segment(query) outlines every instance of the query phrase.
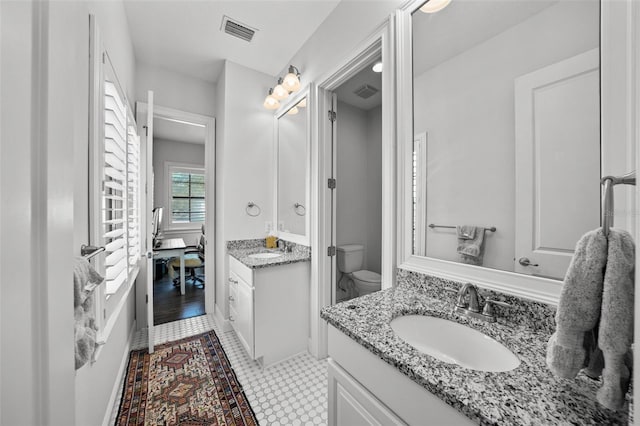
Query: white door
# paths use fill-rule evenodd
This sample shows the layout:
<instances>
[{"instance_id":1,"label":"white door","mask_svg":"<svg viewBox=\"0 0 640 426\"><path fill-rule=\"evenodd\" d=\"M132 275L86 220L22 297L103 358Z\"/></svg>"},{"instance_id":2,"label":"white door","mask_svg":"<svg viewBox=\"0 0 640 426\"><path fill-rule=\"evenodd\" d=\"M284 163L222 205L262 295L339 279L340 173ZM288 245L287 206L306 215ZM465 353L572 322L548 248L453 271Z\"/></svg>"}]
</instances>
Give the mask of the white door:
<instances>
[{"instance_id":1,"label":"white door","mask_svg":"<svg viewBox=\"0 0 640 426\"><path fill-rule=\"evenodd\" d=\"M514 268L515 272L559 279L563 279L573 254L576 243L585 232L597 228L600 223L600 92L599 49L594 49L520 77L515 81L516 193L515 249Z\"/></svg>"},{"instance_id":2,"label":"white door","mask_svg":"<svg viewBox=\"0 0 640 426\"><path fill-rule=\"evenodd\" d=\"M145 207L144 212L146 219L146 230L145 234L146 246L146 304L148 331L148 337L149 353L153 353L154 349L154 314L153 305L154 264L153 255L152 216L153 198L152 188L153 177L153 91L148 91L148 98L147 102L145 138L146 152L146 181Z\"/></svg>"}]
</instances>

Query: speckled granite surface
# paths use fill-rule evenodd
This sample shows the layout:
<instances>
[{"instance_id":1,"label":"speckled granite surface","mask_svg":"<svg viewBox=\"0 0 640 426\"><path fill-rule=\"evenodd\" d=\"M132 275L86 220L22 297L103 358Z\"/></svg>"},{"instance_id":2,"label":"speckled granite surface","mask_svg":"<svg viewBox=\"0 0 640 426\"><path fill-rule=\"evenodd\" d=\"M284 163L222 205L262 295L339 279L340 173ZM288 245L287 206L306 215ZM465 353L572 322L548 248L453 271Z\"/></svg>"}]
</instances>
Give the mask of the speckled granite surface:
<instances>
[{"instance_id":1,"label":"speckled granite surface","mask_svg":"<svg viewBox=\"0 0 640 426\"><path fill-rule=\"evenodd\" d=\"M470 418L484 425L512 425L533 424L537 425L568 424L584 425L627 424L626 409L617 414L597 405L595 394L601 383L581 374L574 380L556 379L545 365L546 344L554 322L547 317L553 314L553 307L533 302L529 302L485 290L480 291L482 297L496 298L515 305L510 315L503 307L496 315L510 317L493 324L467 318L451 313L456 293L443 291L443 287L458 289L459 284L402 271L396 287L321 309L321 317L429 391ZM467 325L482 332L500 342L520 358L521 364L513 371L496 373L476 371L445 363L419 352L396 336L389 325L393 318L407 314L423 314L448 319ZM532 308L527 319L526 309Z\"/></svg>"},{"instance_id":2,"label":"speckled granite surface","mask_svg":"<svg viewBox=\"0 0 640 426\"><path fill-rule=\"evenodd\" d=\"M264 239L256 239L254 240L235 240L227 242L227 252L242 263L252 269L261 268L287 264L306 261L310 261L311 257L310 247L305 246L289 242L292 247L292 252L286 253L280 250L274 249L267 249L264 245ZM278 257L263 259L250 258L250 254L263 253L264 252L277 253L282 254Z\"/></svg>"}]
</instances>

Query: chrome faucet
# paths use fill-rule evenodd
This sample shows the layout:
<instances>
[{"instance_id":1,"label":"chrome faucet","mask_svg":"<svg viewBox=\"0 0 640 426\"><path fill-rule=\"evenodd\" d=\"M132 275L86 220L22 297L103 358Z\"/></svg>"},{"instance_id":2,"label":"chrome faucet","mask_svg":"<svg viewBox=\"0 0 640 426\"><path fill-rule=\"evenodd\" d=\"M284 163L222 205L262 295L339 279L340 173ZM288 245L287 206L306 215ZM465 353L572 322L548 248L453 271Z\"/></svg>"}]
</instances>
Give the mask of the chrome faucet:
<instances>
[{"instance_id":1,"label":"chrome faucet","mask_svg":"<svg viewBox=\"0 0 640 426\"><path fill-rule=\"evenodd\" d=\"M457 301L454 310L454 312L465 316L490 322L496 322L496 317L493 309L493 305L497 305L505 307L511 307L511 305L507 303L499 301L487 299L484 308L480 313L480 306L478 296L477 287L470 283L465 283L457 293Z\"/></svg>"},{"instance_id":2,"label":"chrome faucet","mask_svg":"<svg viewBox=\"0 0 640 426\"><path fill-rule=\"evenodd\" d=\"M479 305L477 289L474 285L470 283L465 283L461 288L458 293L456 307L465 310L476 313L480 312ZM466 300L468 295L468 301Z\"/></svg>"}]
</instances>

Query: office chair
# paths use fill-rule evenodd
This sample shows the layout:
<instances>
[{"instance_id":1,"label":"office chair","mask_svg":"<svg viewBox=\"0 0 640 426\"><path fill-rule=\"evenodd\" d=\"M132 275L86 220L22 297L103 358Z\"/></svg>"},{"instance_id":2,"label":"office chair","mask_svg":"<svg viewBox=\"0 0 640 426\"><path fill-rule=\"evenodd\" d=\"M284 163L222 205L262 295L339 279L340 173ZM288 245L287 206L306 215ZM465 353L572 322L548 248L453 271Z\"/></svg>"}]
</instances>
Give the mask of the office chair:
<instances>
[{"instance_id":1,"label":"office chair","mask_svg":"<svg viewBox=\"0 0 640 426\"><path fill-rule=\"evenodd\" d=\"M192 284L201 288L205 287L204 275L197 275L196 270L200 268L204 268L205 260L205 233L204 225L202 225L202 233L196 246L188 246L185 252L185 279L185 283L190 280ZM180 258L172 258L169 263L169 267L176 269L179 269L180 265ZM173 281L174 286L180 286L180 278L178 275Z\"/></svg>"}]
</instances>

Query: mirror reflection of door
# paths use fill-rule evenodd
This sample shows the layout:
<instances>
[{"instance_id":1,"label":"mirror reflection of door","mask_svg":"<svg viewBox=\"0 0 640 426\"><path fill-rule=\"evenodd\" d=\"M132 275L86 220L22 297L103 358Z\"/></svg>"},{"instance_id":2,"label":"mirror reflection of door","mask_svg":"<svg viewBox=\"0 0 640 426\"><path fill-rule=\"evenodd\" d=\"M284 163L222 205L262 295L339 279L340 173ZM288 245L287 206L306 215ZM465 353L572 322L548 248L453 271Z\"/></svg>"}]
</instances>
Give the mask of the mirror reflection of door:
<instances>
[{"instance_id":1,"label":"mirror reflection of door","mask_svg":"<svg viewBox=\"0 0 640 426\"><path fill-rule=\"evenodd\" d=\"M517 78L515 82L516 207L515 248L514 271L562 280L571 260L576 242L588 230L597 228L600 222L599 199L600 194L599 49L594 49Z\"/></svg>"},{"instance_id":2,"label":"mirror reflection of door","mask_svg":"<svg viewBox=\"0 0 640 426\"><path fill-rule=\"evenodd\" d=\"M563 278L577 241L584 233L599 226L601 161L610 147L600 145L600 4L598 0L523 1L513 2L456 0L437 13L427 14L418 10L412 14L413 47L414 161L414 255L557 279ZM481 254L473 264L460 251L469 246L464 229L478 230L480 237L474 249ZM428 136L424 151L417 137L426 132ZM416 179L423 169L427 175Z\"/></svg>"}]
</instances>

